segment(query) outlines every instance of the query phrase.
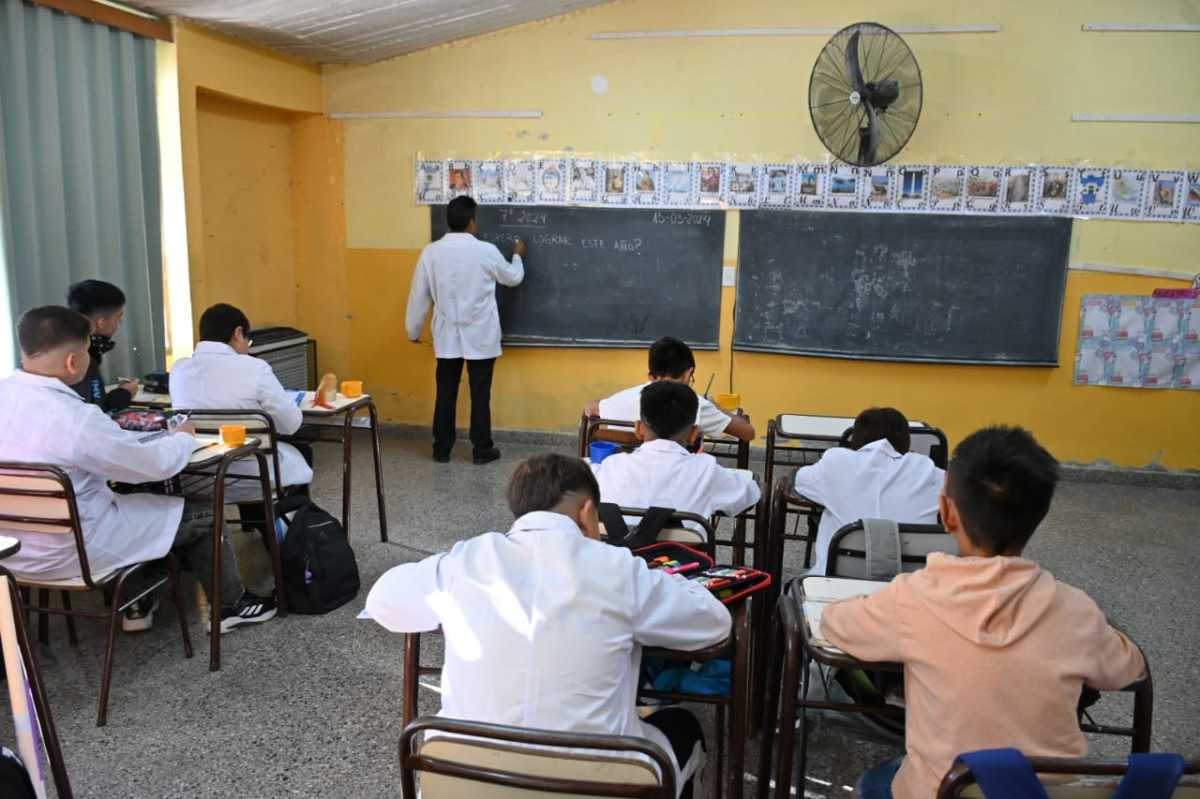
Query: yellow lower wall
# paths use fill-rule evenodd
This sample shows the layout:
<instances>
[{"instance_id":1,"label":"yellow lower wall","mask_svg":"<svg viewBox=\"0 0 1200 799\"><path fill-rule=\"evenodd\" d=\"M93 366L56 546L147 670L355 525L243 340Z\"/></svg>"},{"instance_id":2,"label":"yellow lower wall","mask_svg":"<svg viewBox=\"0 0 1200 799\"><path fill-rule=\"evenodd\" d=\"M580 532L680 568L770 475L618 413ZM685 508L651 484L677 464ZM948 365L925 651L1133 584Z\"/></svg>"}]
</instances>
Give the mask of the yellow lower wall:
<instances>
[{"instance_id":1,"label":"yellow lower wall","mask_svg":"<svg viewBox=\"0 0 1200 799\"><path fill-rule=\"evenodd\" d=\"M1200 397L1194 392L1073 386L1072 380L1080 298L1083 293L1149 293L1154 287L1181 283L1140 277L1071 271L1068 279L1058 368L1038 368L895 363L744 353L733 353L733 385L761 435L768 419L783 411L852 416L868 405L894 405L910 416L941 427L953 443L980 426L1000 422L1026 426L1061 460L1088 463L1102 460L1123 466L1160 466L1173 469L1200 468ZM425 425L432 419L435 362L431 346L408 344L403 329L403 312L418 250L347 249L346 258L350 307L351 377L362 379L376 398L384 419ZM493 421L497 428L575 431L583 403L642 380L647 367L644 351L508 348L498 363L493 386ZM729 387L729 345L732 290L727 289L722 306L722 351L697 353L697 384L705 384L715 371L714 392ZM465 382L460 394L460 425L466 423Z\"/></svg>"}]
</instances>

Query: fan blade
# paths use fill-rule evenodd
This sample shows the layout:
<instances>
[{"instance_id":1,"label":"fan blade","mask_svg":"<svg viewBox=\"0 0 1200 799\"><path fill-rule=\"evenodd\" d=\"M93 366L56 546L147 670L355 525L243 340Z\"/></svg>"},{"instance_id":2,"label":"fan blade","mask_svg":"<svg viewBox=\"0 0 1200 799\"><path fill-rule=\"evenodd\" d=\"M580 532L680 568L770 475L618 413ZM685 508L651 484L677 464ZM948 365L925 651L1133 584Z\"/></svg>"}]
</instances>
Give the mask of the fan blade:
<instances>
[{"instance_id":1,"label":"fan blade","mask_svg":"<svg viewBox=\"0 0 1200 799\"><path fill-rule=\"evenodd\" d=\"M868 116L868 126L864 129L860 129L860 140L859 161L860 165L873 165L877 163L876 155L879 139L879 122L875 110L871 104L868 102L864 103Z\"/></svg>"},{"instance_id":2,"label":"fan blade","mask_svg":"<svg viewBox=\"0 0 1200 799\"><path fill-rule=\"evenodd\" d=\"M859 62L859 43L860 33L856 30L849 39L845 55L847 70L851 79L852 89L861 95L865 94L865 87Z\"/></svg>"}]
</instances>

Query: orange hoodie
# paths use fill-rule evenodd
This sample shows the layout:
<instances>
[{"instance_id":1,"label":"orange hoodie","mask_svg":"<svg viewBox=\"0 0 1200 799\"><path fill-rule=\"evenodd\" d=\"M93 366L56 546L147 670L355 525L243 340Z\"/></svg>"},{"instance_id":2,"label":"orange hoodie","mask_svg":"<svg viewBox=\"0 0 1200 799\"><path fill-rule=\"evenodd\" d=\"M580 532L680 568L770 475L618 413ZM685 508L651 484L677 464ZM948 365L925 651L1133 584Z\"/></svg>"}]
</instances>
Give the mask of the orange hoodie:
<instances>
[{"instance_id":1,"label":"orange hoodie","mask_svg":"<svg viewBox=\"0 0 1200 799\"><path fill-rule=\"evenodd\" d=\"M959 753L987 748L1015 747L1032 756L1080 757L1088 748L1075 714L1083 684L1102 690L1118 690L1142 676L1145 664L1138 647L1111 626L1093 600L1080 590L1060 582L1033 562L1019 557L960 557L932 553L924 570L899 576L875 594L831 605L822 612L822 634L833 644L863 661L904 663L907 755L891 787L895 799L929 799Z\"/></svg>"}]
</instances>

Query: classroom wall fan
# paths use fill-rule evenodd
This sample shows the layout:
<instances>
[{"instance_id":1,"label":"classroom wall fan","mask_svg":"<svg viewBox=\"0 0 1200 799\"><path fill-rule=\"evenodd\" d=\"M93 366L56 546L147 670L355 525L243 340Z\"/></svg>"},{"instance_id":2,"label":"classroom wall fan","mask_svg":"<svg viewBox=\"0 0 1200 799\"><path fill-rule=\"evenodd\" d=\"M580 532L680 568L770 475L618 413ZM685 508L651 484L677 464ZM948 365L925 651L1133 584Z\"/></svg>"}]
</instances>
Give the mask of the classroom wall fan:
<instances>
[{"instance_id":1,"label":"classroom wall fan","mask_svg":"<svg viewBox=\"0 0 1200 799\"><path fill-rule=\"evenodd\" d=\"M899 153L915 130L922 106L922 80L919 66L911 50L897 33L878 23L863 22L850 25L837 32L821 51L813 67L809 88L809 104L814 127L823 144L837 158L849 164L868 166L884 163Z\"/></svg>"}]
</instances>

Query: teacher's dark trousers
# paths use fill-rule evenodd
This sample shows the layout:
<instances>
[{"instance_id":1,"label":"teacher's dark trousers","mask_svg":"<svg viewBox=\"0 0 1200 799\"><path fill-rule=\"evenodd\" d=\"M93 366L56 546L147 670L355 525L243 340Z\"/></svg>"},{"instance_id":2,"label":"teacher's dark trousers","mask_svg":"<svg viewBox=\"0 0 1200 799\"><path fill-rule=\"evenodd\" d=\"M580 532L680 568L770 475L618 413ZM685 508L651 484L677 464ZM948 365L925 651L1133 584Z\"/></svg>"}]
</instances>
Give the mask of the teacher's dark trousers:
<instances>
[{"instance_id":1,"label":"teacher's dark trousers","mask_svg":"<svg viewBox=\"0 0 1200 799\"><path fill-rule=\"evenodd\" d=\"M433 424L434 456L447 456L455 443L456 431L456 403L464 362L464 358L438 358L436 373L437 392ZM490 395L495 358L478 360L466 360L471 402L470 437L474 453L478 454L493 447L490 408Z\"/></svg>"}]
</instances>

